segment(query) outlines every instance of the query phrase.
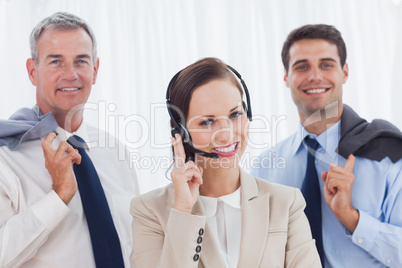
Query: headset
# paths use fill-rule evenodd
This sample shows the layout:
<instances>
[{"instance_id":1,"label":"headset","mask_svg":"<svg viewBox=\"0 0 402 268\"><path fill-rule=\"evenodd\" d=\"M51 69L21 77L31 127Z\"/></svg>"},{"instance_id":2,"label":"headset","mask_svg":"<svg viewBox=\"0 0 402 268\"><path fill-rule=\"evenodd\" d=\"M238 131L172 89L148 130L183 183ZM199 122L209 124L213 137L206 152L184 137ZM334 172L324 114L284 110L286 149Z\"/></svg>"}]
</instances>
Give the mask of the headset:
<instances>
[{"instance_id":1,"label":"headset","mask_svg":"<svg viewBox=\"0 0 402 268\"><path fill-rule=\"evenodd\" d=\"M183 117L179 116L179 113L175 112L173 106L170 102L170 98L169 95L171 86L174 84L182 70L173 76L168 85L166 96L166 103L167 109L173 125L171 132L172 137L175 137L176 132L182 137L183 145L186 155L186 162L195 159L195 153L201 156L216 159L220 156L216 153L210 153L206 152L196 149L193 145L191 136L187 128ZM251 108L249 92L247 87L239 72L236 71L232 66L226 65L229 70L236 75L236 76L240 81L244 92L246 96L246 100L247 104L243 101L243 106L246 112L248 120L251 122L252 120L252 112Z\"/></svg>"}]
</instances>

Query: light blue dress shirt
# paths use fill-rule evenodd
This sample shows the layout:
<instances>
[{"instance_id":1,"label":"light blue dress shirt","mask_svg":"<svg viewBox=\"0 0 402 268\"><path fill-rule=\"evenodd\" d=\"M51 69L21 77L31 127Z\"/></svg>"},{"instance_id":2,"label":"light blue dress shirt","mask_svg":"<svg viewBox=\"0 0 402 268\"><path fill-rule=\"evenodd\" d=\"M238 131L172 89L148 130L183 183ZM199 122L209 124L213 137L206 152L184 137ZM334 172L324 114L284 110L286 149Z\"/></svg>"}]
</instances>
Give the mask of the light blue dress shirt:
<instances>
[{"instance_id":1,"label":"light blue dress shirt","mask_svg":"<svg viewBox=\"0 0 402 268\"><path fill-rule=\"evenodd\" d=\"M321 187L322 226L324 250L326 254L325 267L343 268L348 267L402 267L402 159L394 163L387 157L380 162L360 157L356 157L354 168L354 180L352 194L352 205L359 210L360 219L353 235L343 226L326 203L323 196L323 183L321 179L321 173L329 170L330 163L335 163L343 167L347 160L335 152L340 138L340 121L319 136L310 134L300 125L297 132L275 146L266 150L260 155L258 161L253 162L251 174L269 181L295 187L301 189L306 170L307 158L307 151L302 142L307 135L314 136L320 144L316 154L316 167Z\"/></svg>"}]
</instances>

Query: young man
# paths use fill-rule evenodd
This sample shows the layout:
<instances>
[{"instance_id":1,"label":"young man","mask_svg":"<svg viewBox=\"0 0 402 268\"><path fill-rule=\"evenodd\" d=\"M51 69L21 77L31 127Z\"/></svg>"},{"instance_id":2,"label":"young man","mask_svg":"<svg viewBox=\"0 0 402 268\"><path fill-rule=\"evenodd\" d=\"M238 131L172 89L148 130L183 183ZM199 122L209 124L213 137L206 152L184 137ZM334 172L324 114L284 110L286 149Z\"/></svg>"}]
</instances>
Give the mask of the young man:
<instances>
[{"instance_id":1,"label":"young man","mask_svg":"<svg viewBox=\"0 0 402 268\"><path fill-rule=\"evenodd\" d=\"M293 100L297 107L301 124L297 132L276 146L265 151L260 156L259 165L252 170L253 175L269 180L301 189L306 200L306 212L324 267L402 267L402 261L402 170L402 134L398 129L386 121L378 120L368 123L342 102L342 88L348 77L348 66L346 62L346 47L339 31L332 26L326 25L306 25L291 32L283 45L282 58L285 70L284 79L286 86L290 88ZM264 164L272 153L286 159L286 167L269 169Z\"/></svg>"},{"instance_id":2,"label":"young man","mask_svg":"<svg viewBox=\"0 0 402 268\"><path fill-rule=\"evenodd\" d=\"M26 108L18 111L10 120L0 122L0 228L0 267L112 267L131 267L130 258L132 244L131 217L128 211L131 198L138 194L137 178L134 170L129 165L127 156L125 160L119 160L119 146L101 148L99 141L112 139L106 134L86 124L83 120L83 105L87 102L92 86L96 81L99 63L96 53L96 42L93 32L83 20L71 14L58 12L40 22L31 33L30 41L32 58L27 60L28 77L36 88L36 105L31 109ZM76 168L85 167L91 171L81 176L76 173ZM90 179L95 188L88 189L83 186ZM94 210L102 212L93 216ZM104 238L102 233L107 233L108 237ZM77 140L84 142L78 146Z\"/></svg>"}]
</instances>

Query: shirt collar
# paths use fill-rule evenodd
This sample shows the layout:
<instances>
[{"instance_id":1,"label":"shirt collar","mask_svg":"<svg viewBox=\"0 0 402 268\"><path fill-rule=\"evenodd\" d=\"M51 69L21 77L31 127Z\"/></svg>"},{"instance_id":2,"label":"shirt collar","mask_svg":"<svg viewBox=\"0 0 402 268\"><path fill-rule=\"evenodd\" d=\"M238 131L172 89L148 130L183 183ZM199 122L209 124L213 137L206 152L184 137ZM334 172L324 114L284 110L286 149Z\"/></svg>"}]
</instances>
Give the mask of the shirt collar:
<instances>
[{"instance_id":1,"label":"shirt collar","mask_svg":"<svg viewBox=\"0 0 402 268\"><path fill-rule=\"evenodd\" d=\"M88 134L86 128L86 124L83 119L81 124L77 130L75 132L71 133L65 130L59 126L56 130L57 134L57 136L54 142L53 141L53 145L57 148L61 142L62 141L67 141L71 136L76 135L80 137L84 140L84 145L87 150L94 146L91 146L91 142L89 142ZM45 137L43 137L42 140L43 141Z\"/></svg>"},{"instance_id":2,"label":"shirt collar","mask_svg":"<svg viewBox=\"0 0 402 268\"><path fill-rule=\"evenodd\" d=\"M206 216L209 218L215 215L216 214L217 206L217 201L221 201L230 206L236 209L240 209L241 207L241 199L240 190L241 186L236 191L230 194L223 196L217 198L204 196L200 196L200 198L203 204L205 211Z\"/></svg>"},{"instance_id":3,"label":"shirt collar","mask_svg":"<svg viewBox=\"0 0 402 268\"><path fill-rule=\"evenodd\" d=\"M333 159L335 159L337 155L336 151L340 138L341 129L340 128L340 120L332 126L323 133L318 137L318 140L320 144L330 156Z\"/></svg>"},{"instance_id":4,"label":"shirt collar","mask_svg":"<svg viewBox=\"0 0 402 268\"><path fill-rule=\"evenodd\" d=\"M311 136L315 138L320 145L322 149L324 149L332 158L336 158L336 149L338 145L340 138L341 129L340 128L340 120L318 136L310 133L303 127L301 123L299 124L298 129L292 143L292 152L294 156L301 150L302 146L302 142L306 136Z\"/></svg>"}]
</instances>

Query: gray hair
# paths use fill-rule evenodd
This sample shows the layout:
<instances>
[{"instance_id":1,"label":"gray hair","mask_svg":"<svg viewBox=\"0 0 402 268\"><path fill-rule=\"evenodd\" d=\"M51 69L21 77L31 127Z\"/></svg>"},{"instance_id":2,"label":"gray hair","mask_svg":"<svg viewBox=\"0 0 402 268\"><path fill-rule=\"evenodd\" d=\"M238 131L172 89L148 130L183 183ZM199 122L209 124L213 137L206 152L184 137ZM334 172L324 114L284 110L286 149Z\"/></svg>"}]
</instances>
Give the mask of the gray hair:
<instances>
[{"instance_id":1,"label":"gray hair","mask_svg":"<svg viewBox=\"0 0 402 268\"><path fill-rule=\"evenodd\" d=\"M65 12L57 12L52 15L42 20L32 31L30 37L30 44L31 56L34 60L36 65L38 62L38 55L37 44L40 36L47 28L51 28L58 31L62 31L75 30L81 28L85 30L88 34L92 40L93 48L93 60L96 64L97 56L97 46L95 36L92 30L88 24L82 19L72 14Z\"/></svg>"}]
</instances>

